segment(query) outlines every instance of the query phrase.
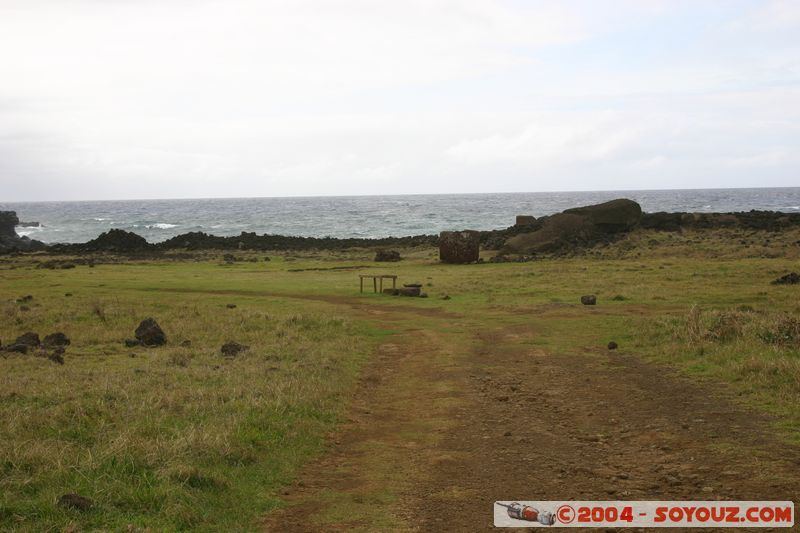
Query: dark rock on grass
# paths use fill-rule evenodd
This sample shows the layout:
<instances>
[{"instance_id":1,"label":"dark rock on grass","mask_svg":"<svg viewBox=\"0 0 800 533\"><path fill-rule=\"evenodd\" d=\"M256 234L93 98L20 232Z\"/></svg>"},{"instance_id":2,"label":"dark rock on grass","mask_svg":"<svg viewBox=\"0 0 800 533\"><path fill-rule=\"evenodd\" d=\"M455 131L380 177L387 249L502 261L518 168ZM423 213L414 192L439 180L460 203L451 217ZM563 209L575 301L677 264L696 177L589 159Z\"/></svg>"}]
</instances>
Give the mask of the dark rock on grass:
<instances>
[{"instance_id":1,"label":"dark rock on grass","mask_svg":"<svg viewBox=\"0 0 800 533\"><path fill-rule=\"evenodd\" d=\"M167 343L166 335L156 321L152 318L147 318L141 322L135 331L135 338L140 341L143 346L160 346Z\"/></svg>"},{"instance_id":2,"label":"dark rock on grass","mask_svg":"<svg viewBox=\"0 0 800 533\"><path fill-rule=\"evenodd\" d=\"M610 341L607 346L609 350L615 350L618 348L618 344L614 341Z\"/></svg>"},{"instance_id":3,"label":"dark rock on grass","mask_svg":"<svg viewBox=\"0 0 800 533\"><path fill-rule=\"evenodd\" d=\"M73 493L69 493L61 496L58 500L57 505L61 507L73 509L81 511L87 511L94 507L94 502L90 499Z\"/></svg>"},{"instance_id":4,"label":"dark rock on grass","mask_svg":"<svg viewBox=\"0 0 800 533\"><path fill-rule=\"evenodd\" d=\"M142 345L141 341L137 339L126 339L124 342L125 346L131 348L129 347L134 347Z\"/></svg>"},{"instance_id":5,"label":"dark rock on grass","mask_svg":"<svg viewBox=\"0 0 800 533\"><path fill-rule=\"evenodd\" d=\"M19 310L25 312L30 310L30 307L26 305L20 305L19 308Z\"/></svg>"},{"instance_id":6,"label":"dark rock on grass","mask_svg":"<svg viewBox=\"0 0 800 533\"><path fill-rule=\"evenodd\" d=\"M55 351L47 356L49 360L61 365L65 364L63 356L66 350L62 347L58 347Z\"/></svg>"},{"instance_id":7,"label":"dark rock on grass","mask_svg":"<svg viewBox=\"0 0 800 533\"><path fill-rule=\"evenodd\" d=\"M266 262L270 262L271 260L272 259L268 256L265 256L263 260Z\"/></svg>"},{"instance_id":8,"label":"dark rock on grass","mask_svg":"<svg viewBox=\"0 0 800 533\"><path fill-rule=\"evenodd\" d=\"M452 298L448 295L446 294L441 297L442 300L449 300Z\"/></svg>"},{"instance_id":9,"label":"dark rock on grass","mask_svg":"<svg viewBox=\"0 0 800 533\"><path fill-rule=\"evenodd\" d=\"M398 294L402 296L419 297L421 292L420 287L409 286L405 286L397 290Z\"/></svg>"},{"instance_id":10,"label":"dark rock on grass","mask_svg":"<svg viewBox=\"0 0 800 533\"><path fill-rule=\"evenodd\" d=\"M27 354L31 347L25 344L12 343L3 347L3 351L11 353L16 353Z\"/></svg>"},{"instance_id":11,"label":"dark rock on grass","mask_svg":"<svg viewBox=\"0 0 800 533\"><path fill-rule=\"evenodd\" d=\"M232 304L230 303L225 306L229 309L234 309L238 306L236 304Z\"/></svg>"},{"instance_id":12,"label":"dark rock on grass","mask_svg":"<svg viewBox=\"0 0 800 533\"><path fill-rule=\"evenodd\" d=\"M379 262L396 262L401 260L402 258L399 252L395 250L385 250L381 249L383 250L378 250L375 256L374 261Z\"/></svg>"},{"instance_id":13,"label":"dark rock on grass","mask_svg":"<svg viewBox=\"0 0 800 533\"><path fill-rule=\"evenodd\" d=\"M584 305L596 305L597 300L595 295L583 295L585 296L581 296L581 303Z\"/></svg>"},{"instance_id":14,"label":"dark rock on grass","mask_svg":"<svg viewBox=\"0 0 800 533\"><path fill-rule=\"evenodd\" d=\"M68 346L71 342L69 338L65 334L60 332L56 332L48 335L43 339L42 344L45 348L52 348Z\"/></svg>"},{"instance_id":15,"label":"dark rock on grass","mask_svg":"<svg viewBox=\"0 0 800 533\"><path fill-rule=\"evenodd\" d=\"M40 339L38 334L34 332L28 332L16 338L14 344L25 345L32 348L37 347L41 344Z\"/></svg>"},{"instance_id":16,"label":"dark rock on grass","mask_svg":"<svg viewBox=\"0 0 800 533\"><path fill-rule=\"evenodd\" d=\"M444 231L440 233L439 240L439 253L440 261L444 263L457 264L464 264L477 262L479 258L481 233L477 231L468 230L459 232L449 231Z\"/></svg>"},{"instance_id":17,"label":"dark rock on grass","mask_svg":"<svg viewBox=\"0 0 800 533\"><path fill-rule=\"evenodd\" d=\"M16 300L16 303L25 303L29 302L33 300L33 296L31 295L27 295L22 297L21 297Z\"/></svg>"},{"instance_id":18,"label":"dark rock on grass","mask_svg":"<svg viewBox=\"0 0 800 533\"><path fill-rule=\"evenodd\" d=\"M400 294L400 290L396 288L384 288L383 290L383 294L392 295L392 296L396 296Z\"/></svg>"},{"instance_id":19,"label":"dark rock on grass","mask_svg":"<svg viewBox=\"0 0 800 533\"><path fill-rule=\"evenodd\" d=\"M72 297L72 293L65 293L65 295L63 296L68 297Z\"/></svg>"},{"instance_id":20,"label":"dark rock on grass","mask_svg":"<svg viewBox=\"0 0 800 533\"><path fill-rule=\"evenodd\" d=\"M800 276L795 272L790 273L775 279L771 283L775 285L792 284L796 284L800 283Z\"/></svg>"},{"instance_id":21,"label":"dark rock on grass","mask_svg":"<svg viewBox=\"0 0 800 533\"><path fill-rule=\"evenodd\" d=\"M221 348L221 352L223 356L228 357L234 357L240 354L240 353L248 350L249 346L241 344L232 341L224 344Z\"/></svg>"}]
</instances>

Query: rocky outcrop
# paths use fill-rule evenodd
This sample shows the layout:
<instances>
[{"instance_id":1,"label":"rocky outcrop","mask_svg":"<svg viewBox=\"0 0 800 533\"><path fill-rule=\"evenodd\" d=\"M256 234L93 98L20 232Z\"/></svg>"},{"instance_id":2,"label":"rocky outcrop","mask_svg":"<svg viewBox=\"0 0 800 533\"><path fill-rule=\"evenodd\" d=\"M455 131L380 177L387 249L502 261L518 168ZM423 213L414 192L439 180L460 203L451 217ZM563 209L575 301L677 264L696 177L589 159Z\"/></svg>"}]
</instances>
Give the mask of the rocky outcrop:
<instances>
[{"instance_id":1,"label":"rocky outcrop","mask_svg":"<svg viewBox=\"0 0 800 533\"><path fill-rule=\"evenodd\" d=\"M642 216L642 210L638 203L625 199L619 199L599 204L569 209L561 213L540 218L530 225L527 233L519 233L509 238L500 249L502 254L521 254L525 255L557 252L562 250L589 247L601 242L612 240L614 236L631 230L637 226Z\"/></svg>"},{"instance_id":2,"label":"rocky outcrop","mask_svg":"<svg viewBox=\"0 0 800 533\"><path fill-rule=\"evenodd\" d=\"M86 243L83 248L87 251L123 252L121 253L146 251L152 247L146 239L135 233L119 229L112 229L101 234L96 238Z\"/></svg>"},{"instance_id":3,"label":"rocky outcrop","mask_svg":"<svg viewBox=\"0 0 800 533\"><path fill-rule=\"evenodd\" d=\"M628 199L617 199L599 204L568 209L562 213L582 216L593 224L601 231L605 233L615 233L628 231L638 225L642 216L642 211L641 207L638 203Z\"/></svg>"},{"instance_id":4,"label":"rocky outcrop","mask_svg":"<svg viewBox=\"0 0 800 533\"><path fill-rule=\"evenodd\" d=\"M141 322L135 331L136 340L144 346L160 346L167 343L166 335L156 321L152 318L147 318Z\"/></svg>"},{"instance_id":5,"label":"rocky outcrop","mask_svg":"<svg viewBox=\"0 0 800 533\"><path fill-rule=\"evenodd\" d=\"M25 236L21 237L17 235L15 228L20 223L15 211L0 211L0 254L14 252L25 252L42 250L46 248L45 244L39 241L33 240Z\"/></svg>"},{"instance_id":6,"label":"rocky outcrop","mask_svg":"<svg viewBox=\"0 0 800 533\"><path fill-rule=\"evenodd\" d=\"M439 238L439 251L440 261L444 263L457 264L463 264L476 262L479 258L480 244L480 232L468 230L458 232L448 231L441 232Z\"/></svg>"}]
</instances>

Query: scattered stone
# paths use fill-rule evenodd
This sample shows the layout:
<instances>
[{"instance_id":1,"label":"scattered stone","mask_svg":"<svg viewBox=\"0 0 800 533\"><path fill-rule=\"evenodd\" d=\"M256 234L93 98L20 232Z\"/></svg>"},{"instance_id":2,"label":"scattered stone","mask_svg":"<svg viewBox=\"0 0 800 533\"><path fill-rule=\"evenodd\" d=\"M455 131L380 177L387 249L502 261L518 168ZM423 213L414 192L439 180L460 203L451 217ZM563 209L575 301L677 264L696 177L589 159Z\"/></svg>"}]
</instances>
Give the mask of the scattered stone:
<instances>
[{"instance_id":1,"label":"scattered stone","mask_svg":"<svg viewBox=\"0 0 800 533\"><path fill-rule=\"evenodd\" d=\"M421 286L415 285L404 285L402 288L398 289L398 294L402 296L419 297L421 293Z\"/></svg>"},{"instance_id":2,"label":"scattered stone","mask_svg":"<svg viewBox=\"0 0 800 533\"><path fill-rule=\"evenodd\" d=\"M16 353L27 354L30 348L28 345L24 344L13 343L3 347L4 352Z\"/></svg>"},{"instance_id":3,"label":"scattered stone","mask_svg":"<svg viewBox=\"0 0 800 533\"><path fill-rule=\"evenodd\" d=\"M21 345L25 345L31 348L37 347L41 344L40 339L37 333L33 332L28 332L18 337L13 344Z\"/></svg>"},{"instance_id":4,"label":"scattered stone","mask_svg":"<svg viewBox=\"0 0 800 533\"><path fill-rule=\"evenodd\" d=\"M480 246L480 232L469 230L457 232L445 231L440 233L439 240L439 253L440 261L444 263L457 264L463 264L477 262L479 258Z\"/></svg>"},{"instance_id":5,"label":"scattered stone","mask_svg":"<svg viewBox=\"0 0 800 533\"><path fill-rule=\"evenodd\" d=\"M221 348L221 352L223 356L228 357L235 357L240 353L249 349L249 346L241 344L232 341L224 344Z\"/></svg>"},{"instance_id":6,"label":"scattered stone","mask_svg":"<svg viewBox=\"0 0 800 533\"><path fill-rule=\"evenodd\" d=\"M72 293L65 293L65 297L72 297Z\"/></svg>"},{"instance_id":7,"label":"scattered stone","mask_svg":"<svg viewBox=\"0 0 800 533\"><path fill-rule=\"evenodd\" d=\"M376 262L396 262L402 260L402 258L399 252L395 250L388 250L382 249L377 251L374 260Z\"/></svg>"},{"instance_id":8,"label":"scattered stone","mask_svg":"<svg viewBox=\"0 0 800 533\"><path fill-rule=\"evenodd\" d=\"M181 347L191 347L191 341L187 339L188 340L183 340L180 344Z\"/></svg>"},{"instance_id":9,"label":"scattered stone","mask_svg":"<svg viewBox=\"0 0 800 533\"><path fill-rule=\"evenodd\" d=\"M235 304L230 303L225 306L229 309L233 309L237 307L237 305Z\"/></svg>"},{"instance_id":10,"label":"scattered stone","mask_svg":"<svg viewBox=\"0 0 800 533\"><path fill-rule=\"evenodd\" d=\"M610 341L608 344L608 350L615 350L618 348L618 344L614 341Z\"/></svg>"},{"instance_id":11,"label":"scattered stone","mask_svg":"<svg viewBox=\"0 0 800 533\"><path fill-rule=\"evenodd\" d=\"M384 288L383 290L383 294L392 295L392 296L396 296L400 294L400 289L394 288Z\"/></svg>"},{"instance_id":12,"label":"scattered stone","mask_svg":"<svg viewBox=\"0 0 800 533\"><path fill-rule=\"evenodd\" d=\"M130 348L131 347L139 346L143 343L137 339L126 339L124 342L125 346Z\"/></svg>"},{"instance_id":13,"label":"scattered stone","mask_svg":"<svg viewBox=\"0 0 800 533\"><path fill-rule=\"evenodd\" d=\"M585 296L581 296L581 303L584 305L596 305L596 296L594 295L583 295Z\"/></svg>"},{"instance_id":14,"label":"scattered stone","mask_svg":"<svg viewBox=\"0 0 800 533\"><path fill-rule=\"evenodd\" d=\"M82 511L88 511L94 506L94 502L90 499L73 493L61 495L57 503L58 506L63 507L70 508Z\"/></svg>"},{"instance_id":15,"label":"scattered stone","mask_svg":"<svg viewBox=\"0 0 800 533\"><path fill-rule=\"evenodd\" d=\"M27 295L22 297L21 297L16 300L16 303L25 303L29 302L33 300L33 296L31 295Z\"/></svg>"},{"instance_id":16,"label":"scattered stone","mask_svg":"<svg viewBox=\"0 0 800 533\"><path fill-rule=\"evenodd\" d=\"M271 260L272 259L268 256L265 256L264 259L265 262L270 262Z\"/></svg>"},{"instance_id":17,"label":"scattered stone","mask_svg":"<svg viewBox=\"0 0 800 533\"><path fill-rule=\"evenodd\" d=\"M63 356L66 350L62 347L58 347L54 352L48 355L48 359L58 364L62 365L64 364L64 360Z\"/></svg>"},{"instance_id":18,"label":"scattered stone","mask_svg":"<svg viewBox=\"0 0 800 533\"><path fill-rule=\"evenodd\" d=\"M800 283L800 276L796 272L792 272L776 279L771 282L773 285L792 284L796 284Z\"/></svg>"},{"instance_id":19,"label":"scattered stone","mask_svg":"<svg viewBox=\"0 0 800 533\"><path fill-rule=\"evenodd\" d=\"M135 337L145 346L160 346L167 343L166 335L156 321L152 318L147 318L136 328Z\"/></svg>"},{"instance_id":20,"label":"scattered stone","mask_svg":"<svg viewBox=\"0 0 800 533\"><path fill-rule=\"evenodd\" d=\"M42 344L44 348L53 348L62 347L70 345L71 341L65 334L60 332L56 332L48 335L43 339Z\"/></svg>"}]
</instances>

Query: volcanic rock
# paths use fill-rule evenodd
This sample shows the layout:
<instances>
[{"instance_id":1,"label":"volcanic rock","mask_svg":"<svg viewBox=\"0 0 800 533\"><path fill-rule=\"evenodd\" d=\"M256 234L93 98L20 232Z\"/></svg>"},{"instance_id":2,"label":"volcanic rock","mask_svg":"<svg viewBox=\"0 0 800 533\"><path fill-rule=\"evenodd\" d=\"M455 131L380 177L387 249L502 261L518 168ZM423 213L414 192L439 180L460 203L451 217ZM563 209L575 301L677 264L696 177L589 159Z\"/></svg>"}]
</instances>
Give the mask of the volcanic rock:
<instances>
[{"instance_id":1,"label":"volcanic rock","mask_svg":"<svg viewBox=\"0 0 800 533\"><path fill-rule=\"evenodd\" d=\"M800 276L795 272L791 272L772 281L771 283L776 285L785 284L796 284L800 283Z\"/></svg>"},{"instance_id":2,"label":"volcanic rock","mask_svg":"<svg viewBox=\"0 0 800 533\"><path fill-rule=\"evenodd\" d=\"M86 243L83 247L86 251L130 252L135 252L146 251L152 247L143 237L135 233L119 229L112 229L107 232L102 233L96 238Z\"/></svg>"},{"instance_id":3,"label":"volcanic rock","mask_svg":"<svg viewBox=\"0 0 800 533\"><path fill-rule=\"evenodd\" d=\"M40 339L38 334L34 332L28 332L18 337L13 344L21 345L25 345L31 348L37 347L41 344Z\"/></svg>"},{"instance_id":4,"label":"volcanic rock","mask_svg":"<svg viewBox=\"0 0 800 533\"><path fill-rule=\"evenodd\" d=\"M583 295L585 296L581 296L581 303L584 305L596 305L596 296L594 295Z\"/></svg>"},{"instance_id":5,"label":"volcanic rock","mask_svg":"<svg viewBox=\"0 0 800 533\"><path fill-rule=\"evenodd\" d=\"M91 499L72 493L61 496L58 500L57 505L63 507L74 509L81 511L88 511L94 506L94 502Z\"/></svg>"},{"instance_id":6,"label":"volcanic rock","mask_svg":"<svg viewBox=\"0 0 800 533\"><path fill-rule=\"evenodd\" d=\"M60 332L56 332L48 335L43 339L42 344L44 348L54 348L68 346L71 341L65 334Z\"/></svg>"},{"instance_id":7,"label":"volcanic rock","mask_svg":"<svg viewBox=\"0 0 800 533\"><path fill-rule=\"evenodd\" d=\"M224 344L221 348L221 352L223 356L228 357L234 357L244 351L248 350L249 346L241 344L232 341Z\"/></svg>"},{"instance_id":8,"label":"volcanic rock","mask_svg":"<svg viewBox=\"0 0 800 533\"><path fill-rule=\"evenodd\" d=\"M440 261L444 263L457 264L463 264L476 262L479 258L480 244L480 232L469 230L455 232L451 231L445 231L440 233L439 242L439 251Z\"/></svg>"},{"instance_id":9,"label":"volcanic rock","mask_svg":"<svg viewBox=\"0 0 800 533\"><path fill-rule=\"evenodd\" d=\"M608 233L616 233L629 230L636 226L640 221L642 217L642 211L641 207L638 203L628 199L617 199L599 204L568 209L563 213L580 215L588 219L602 231Z\"/></svg>"},{"instance_id":10,"label":"volcanic rock","mask_svg":"<svg viewBox=\"0 0 800 533\"><path fill-rule=\"evenodd\" d=\"M135 338L140 341L143 346L160 346L166 344L167 340L166 335L156 321L152 318L147 318L135 329Z\"/></svg>"}]
</instances>

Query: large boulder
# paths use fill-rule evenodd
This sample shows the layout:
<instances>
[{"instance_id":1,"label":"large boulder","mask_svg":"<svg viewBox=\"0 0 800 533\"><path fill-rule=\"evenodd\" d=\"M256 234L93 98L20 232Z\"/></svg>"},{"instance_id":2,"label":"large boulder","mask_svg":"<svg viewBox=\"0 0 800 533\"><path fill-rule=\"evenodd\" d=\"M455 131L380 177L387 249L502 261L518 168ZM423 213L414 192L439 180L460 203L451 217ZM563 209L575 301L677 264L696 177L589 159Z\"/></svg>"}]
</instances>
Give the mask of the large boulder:
<instances>
[{"instance_id":1,"label":"large boulder","mask_svg":"<svg viewBox=\"0 0 800 533\"><path fill-rule=\"evenodd\" d=\"M0 253L6 253L18 251L35 251L45 249L46 245L42 242L30 239L27 236L19 237L16 232L15 227L20 223L15 211L0 211Z\"/></svg>"},{"instance_id":2,"label":"large boulder","mask_svg":"<svg viewBox=\"0 0 800 533\"><path fill-rule=\"evenodd\" d=\"M560 213L545 218L540 229L534 232L520 234L508 239L501 250L503 253L522 254L548 253L557 251L567 247L590 241L595 238L598 232L597 228L585 217L575 214Z\"/></svg>"},{"instance_id":3,"label":"large boulder","mask_svg":"<svg viewBox=\"0 0 800 533\"><path fill-rule=\"evenodd\" d=\"M141 322L135 331L135 337L143 346L160 346L166 344L167 339L165 334L156 321L152 318L147 318Z\"/></svg>"},{"instance_id":4,"label":"large boulder","mask_svg":"<svg viewBox=\"0 0 800 533\"><path fill-rule=\"evenodd\" d=\"M86 250L91 251L126 252L132 252L145 251L151 247L147 240L135 233L119 229L112 229L107 232L102 233L96 238L87 242L84 246Z\"/></svg>"},{"instance_id":5,"label":"large boulder","mask_svg":"<svg viewBox=\"0 0 800 533\"><path fill-rule=\"evenodd\" d=\"M15 211L0 211L0 237L8 237L17 238L15 227L19 224L19 220Z\"/></svg>"},{"instance_id":6,"label":"large boulder","mask_svg":"<svg viewBox=\"0 0 800 533\"><path fill-rule=\"evenodd\" d=\"M608 233L616 233L630 230L638 224L642 217L642 211L641 207L638 203L628 199L617 199L599 204L568 209L563 213L579 215L584 217L594 224L602 231Z\"/></svg>"},{"instance_id":7,"label":"large boulder","mask_svg":"<svg viewBox=\"0 0 800 533\"><path fill-rule=\"evenodd\" d=\"M441 262L455 264L462 264L475 262L479 260L480 242L480 232L471 230L454 232L452 231L444 231L440 233L439 242L439 253Z\"/></svg>"}]
</instances>

